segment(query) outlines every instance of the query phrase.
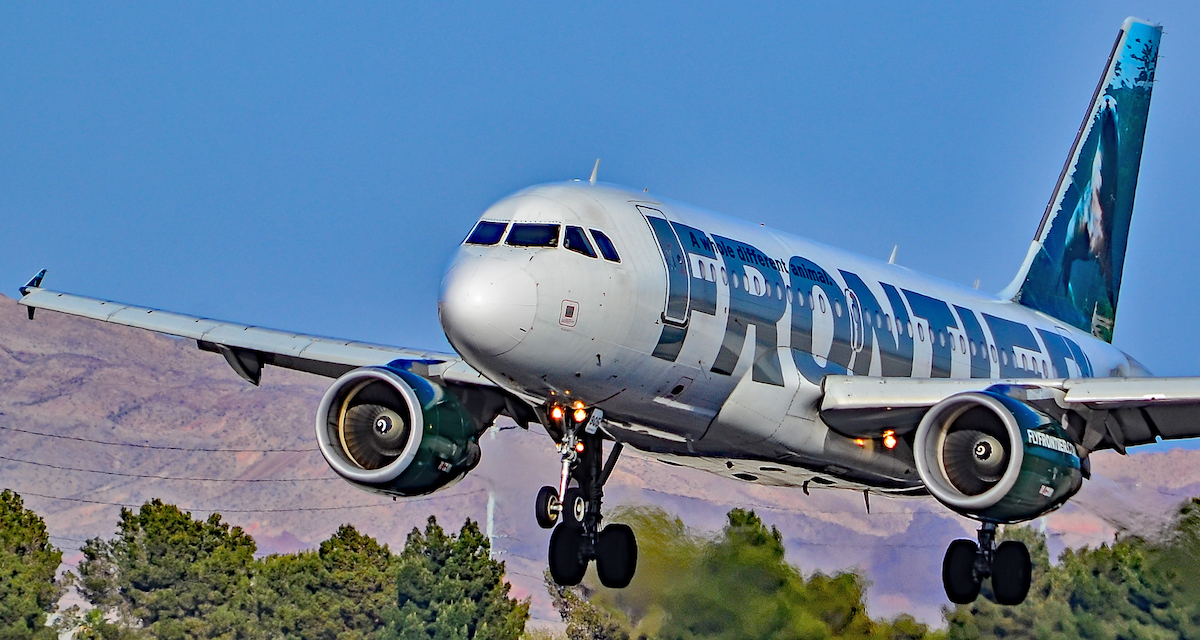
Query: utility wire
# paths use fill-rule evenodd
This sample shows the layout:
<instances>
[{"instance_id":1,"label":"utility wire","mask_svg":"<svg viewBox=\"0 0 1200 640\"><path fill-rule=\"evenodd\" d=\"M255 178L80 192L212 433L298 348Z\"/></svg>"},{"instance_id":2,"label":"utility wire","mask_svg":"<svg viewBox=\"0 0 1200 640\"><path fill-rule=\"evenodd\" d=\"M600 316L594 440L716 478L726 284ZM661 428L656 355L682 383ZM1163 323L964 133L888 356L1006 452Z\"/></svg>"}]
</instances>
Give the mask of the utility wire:
<instances>
[{"instance_id":1,"label":"utility wire","mask_svg":"<svg viewBox=\"0 0 1200 640\"><path fill-rule=\"evenodd\" d=\"M269 482L292 482L331 481L340 480L340 478L294 478L276 479L272 478L254 479L211 478L199 477L182 477L128 473L78 468L20 459L0 455L0 460L3 460L59 470L81 472L123 477L170 480L189 481L222 482L242 482L246 483Z\"/></svg>"},{"instance_id":2,"label":"utility wire","mask_svg":"<svg viewBox=\"0 0 1200 640\"><path fill-rule=\"evenodd\" d=\"M202 452L262 453L287 452L308 452L317 451L317 448L268 448L260 449L238 448L211 448L168 446L104 441L65 435L40 432L0 425L0 429L43 437L76 441L109 446L118 446L147 449Z\"/></svg>"},{"instance_id":3,"label":"utility wire","mask_svg":"<svg viewBox=\"0 0 1200 640\"><path fill-rule=\"evenodd\" d=\"M387 502L381 503L337 506L333 507L272 508L264 509L230 509L226 508L214 509L188 507L173 505L182 511L189 512L226 513L271 513L333 511L368 508L387 506ZM47 499L82 503L135 508L139 508L145 504L126 503L57 496L16 490L11 490L22 496L32 496ZM486 493L486 489L479 489L451 496L433 496L418 498L406 498L404 502L409 504L431 500L470 496L475 494Z\"/></svg>"}]
</instances>

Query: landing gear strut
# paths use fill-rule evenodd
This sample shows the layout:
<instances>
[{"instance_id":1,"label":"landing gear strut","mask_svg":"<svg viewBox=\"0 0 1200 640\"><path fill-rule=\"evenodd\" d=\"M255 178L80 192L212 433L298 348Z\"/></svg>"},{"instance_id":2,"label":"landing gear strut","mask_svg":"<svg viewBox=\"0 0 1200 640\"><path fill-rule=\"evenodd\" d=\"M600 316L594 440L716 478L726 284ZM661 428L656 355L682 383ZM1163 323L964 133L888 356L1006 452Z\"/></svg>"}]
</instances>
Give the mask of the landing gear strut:
<instances>
[{"instance_id":1,"label":"landing gear strut","mask_svg":"<svg viewBox=\"0 0 1200 640\"><path fill-rule=\"evenodd\" d=\"M1032 571L1031 559L1027 547L1019 541L1004 541L997 547L995 543L996 523L984 523L978 533L978 543L962 539L953 541L946 552L943 567L943 581L946 594L949 600L957 604L969 604L977 598L983 580L990 577L996 602L1003 605L1017 605L1024 601L1030 588Z\"/></svg>"},{"instance_id":2,"label":"landing gear strut","mask_svg":"<svg viewBox=\"0 0 1200 640\"><path fill-rule=\"evenodd\" d=\"M558 487L545 486L539 491L535 509L536 520L544 528L554 528L550 541L548 557L551 576L559 585L576 586L583 578L589 562L595 559L598 577L607 588L622 588L628 585L636 571L637 553L636 539L631 528L623 524L611 524L601 529L603 488L620 455L623 445L615 442L605 462L603 450L603 439L597 428L603 414L598 410L587 411L578 402L570 413L562 406L552 405L547 413L551 420L561 427L562 439L558 446L562 464ZM569 486L573 479L577 486Z\"/></svg>"}]
</instances>

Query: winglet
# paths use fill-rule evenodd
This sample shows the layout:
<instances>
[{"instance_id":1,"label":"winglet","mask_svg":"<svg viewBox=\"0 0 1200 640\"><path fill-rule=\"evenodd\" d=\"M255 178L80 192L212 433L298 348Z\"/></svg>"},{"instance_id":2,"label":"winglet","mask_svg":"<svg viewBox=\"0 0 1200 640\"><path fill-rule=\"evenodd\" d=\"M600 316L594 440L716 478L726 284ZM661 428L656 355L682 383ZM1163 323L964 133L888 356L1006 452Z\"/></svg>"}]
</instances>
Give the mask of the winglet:
<instances>
[{"instance_id":1,"label":"winglet","mask_svg":"<svg viewBox=\"0 0 1200 640\"><path fill-rule=\"evenodd\" d=\"M589 180L589 184L595 185L597 180L598 175L598 171L600 164L600 160L601 159L597 158L590 176Z\"/></svg>"},{"instance_id":2,"label":"winglet","mask_svg":"<svg viewBox=\"0 0 1200 640\"><path fill-rule=\"evenodd\" d=\"M43 279L47 272L47 269L43 269L35 275L30 281L23 286L19 288L19 292L24 296L28 295L30 289L40 288Z\"/></svg>"},{"instance_id":3,"label":"winglet","mask_svg":"<svg viewBox=\"0 0 1200 640\"><path fill-rule=\"evenodd\" d=\"M42 269L25 285L19 288L19 291L23 297L28 295L30 290L40 288L43 279L46 273L46 269ZM29 320L34 320L35 307L31 306L26 307Z\"/></svg>"}]
</instances>

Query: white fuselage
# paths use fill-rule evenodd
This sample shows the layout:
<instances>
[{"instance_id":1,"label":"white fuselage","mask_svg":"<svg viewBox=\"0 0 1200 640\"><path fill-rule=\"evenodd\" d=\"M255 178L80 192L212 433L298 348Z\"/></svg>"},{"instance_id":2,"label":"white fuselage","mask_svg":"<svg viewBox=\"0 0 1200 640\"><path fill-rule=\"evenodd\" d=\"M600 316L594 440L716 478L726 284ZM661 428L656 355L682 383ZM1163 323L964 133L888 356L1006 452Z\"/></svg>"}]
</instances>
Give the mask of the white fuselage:
<instances>
[{"instance_id":1,"label":"white fuselage","mask_svg":"<svg viewBox=\"0 0 1200 640\"><path fill-rule=\"evenodd\" d=\"M492 244L463 244L447 270L438 309L447 338L466 361L497 384L537 404L566 399L602 409L611 435L664 460L772 484L799 484L807 480L899 490L920 486L906 446L884 452L872 438L850 438L828 429L818 412L822 378L829 374L924 378L1063 378L1137 374L1137 366L1119 350L1055 319L1002 298L756 225L614 186L573 182L530 187L491 206L480 220L503 223L560 225L553 246L510 246L507 236ZM565 247L570 226L586 229L592 257ZM620 262L599 256L595 230L611 238Z\"/></svg>"}]
</instances>

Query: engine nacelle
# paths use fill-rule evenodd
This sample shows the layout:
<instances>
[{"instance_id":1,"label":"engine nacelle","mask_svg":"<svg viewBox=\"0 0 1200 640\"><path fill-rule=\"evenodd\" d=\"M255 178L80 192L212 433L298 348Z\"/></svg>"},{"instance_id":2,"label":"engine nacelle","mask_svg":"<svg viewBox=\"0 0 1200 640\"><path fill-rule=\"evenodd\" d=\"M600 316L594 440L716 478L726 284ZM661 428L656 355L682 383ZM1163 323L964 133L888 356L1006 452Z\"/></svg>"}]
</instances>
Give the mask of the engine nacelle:
<instances>
[{"instance_id":1,"label":"engine nacelle","mask_svg":"<svg viewBox=\"0 0 1200 640\"><path fill-rule=\"evenodd\" d=\"M962 515L986 522L1009 523L1030 520L1059 507L1080 489L1082 482L1081 463L1076 448L1058 421L1029 405L1001 393L1003 389L995 387L986 391L962 393L946 398L927 412L915 432L914 452L917 471L930 493L943 504Z\"/></svg>"},{"instance_id":2,"label":"engine nacelle","mask_svg":"<svg viewBox=\"0 0 1200 640\"><path fill-rule=\"evenodd\" d=\"M434 382L408 371L387 367L364 367L349 372L338 378L322 397L316 417L316 434L321 452L328 463L338 475L363 489L388 495L401 496L424 495L445 487L460 479L479 463L480 451L473 421L456 397Z\"/></svg>"}]
</instances>

